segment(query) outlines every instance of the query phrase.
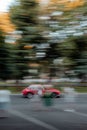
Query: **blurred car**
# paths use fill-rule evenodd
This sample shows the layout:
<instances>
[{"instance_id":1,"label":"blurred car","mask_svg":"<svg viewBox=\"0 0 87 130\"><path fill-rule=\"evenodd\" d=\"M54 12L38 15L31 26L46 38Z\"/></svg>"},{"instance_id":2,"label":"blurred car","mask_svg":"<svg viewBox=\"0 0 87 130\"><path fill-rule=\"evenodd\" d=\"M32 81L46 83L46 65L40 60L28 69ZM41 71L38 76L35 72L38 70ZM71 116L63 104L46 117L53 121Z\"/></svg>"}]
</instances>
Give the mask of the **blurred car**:
<instances>
[{"instance_id":1,"label":"blurred car","mask_svg":"<svg viewBox=\"0 0 87 130\"><path fill-rule=\"evenodd\" d=\"M51 85L46 84L46 85L37 84L34 84L30 85L26 88L22 90L22 93L23 97L26 97L30 99L33 98L34 95L39 93L37 92L40 90L42 90L42 96L43 98L46 93L50 93L50 97L55 98L60 97L61 93L58 89L53 88L53 86Z\"/></svg>"}]
</instances>

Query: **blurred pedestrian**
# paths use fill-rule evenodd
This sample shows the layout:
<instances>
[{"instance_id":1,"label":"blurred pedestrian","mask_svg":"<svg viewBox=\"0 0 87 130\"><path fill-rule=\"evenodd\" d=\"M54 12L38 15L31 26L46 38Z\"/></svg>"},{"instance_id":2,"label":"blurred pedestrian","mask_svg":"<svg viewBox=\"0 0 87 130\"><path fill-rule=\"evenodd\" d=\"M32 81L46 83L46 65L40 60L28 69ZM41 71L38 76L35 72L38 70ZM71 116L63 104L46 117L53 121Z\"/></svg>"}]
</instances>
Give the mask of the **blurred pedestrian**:
<instances>
[{"instance_id":1,"label":"blurred pedestrian","mask_svg":"<svg viewBox=\"0 0 87 130\"><path fill-rule=\"evenodd\" d=\"M42 97L43 93L43 92L42 88L39 88L37 93L40 98Z\"/></svg>"},{"instance_id":2,"label":"blurred pedestrian","mask_svg":"<svg viewBox=\"0 0 87 130\"><path fill-rule=\"evenodd\" d=\"M11 101L10 96L11 92L8 90L0 90L0 117L7 117L8 115L8 111L10 107L10 103Z\"/></svg>"},{"instance_id":3,"label":"blurred pedestrian","mask_svg":"<svg viewBox=\"0 0 87 130\"><path fill-rule=\"evenodd\" d=\"M64 87L64 99L67 106L66 105L67 109L68 110L73 111L73 109L75 101L76 93L74 88L72 87Z\"/></svg>"}]
</instances>

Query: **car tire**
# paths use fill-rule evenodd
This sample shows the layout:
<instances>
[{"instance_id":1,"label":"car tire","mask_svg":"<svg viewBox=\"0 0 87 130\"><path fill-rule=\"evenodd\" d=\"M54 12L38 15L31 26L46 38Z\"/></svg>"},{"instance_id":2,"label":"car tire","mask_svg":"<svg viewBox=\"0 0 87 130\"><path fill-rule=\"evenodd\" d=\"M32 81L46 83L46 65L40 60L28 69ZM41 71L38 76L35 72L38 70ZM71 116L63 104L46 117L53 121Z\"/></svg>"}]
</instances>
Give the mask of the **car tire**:
<instances>
[{"instance_id":1,"label":"car tire","mask_svg":"<svg viewBox=\"0 0 87 130\"><path fill-rule=\"evenodd\" d=\"M58 94L54 93L52 93L51 96L53 98L57 98L58 96Z\"/></svg>"},{"instance_id":2,"label":"car tire","mask_svg":"<svg viewBox=\"0 0 87 130\"><path fill-rule=\"evenodd\" d=\"M23 98L27 98L27 96L26 95L22 95Z\"/></svg>"},{"instance_id":3,"label":"car tire","mask_svg":"<svg viewBox=\"0 0 87 130\"><path fill-rule=\"evenodd\" d=\"M32 93L28 93L27 95L27 99L28 97L29 99L33 98L33 94Z\"/></svg>"}]
</instances>

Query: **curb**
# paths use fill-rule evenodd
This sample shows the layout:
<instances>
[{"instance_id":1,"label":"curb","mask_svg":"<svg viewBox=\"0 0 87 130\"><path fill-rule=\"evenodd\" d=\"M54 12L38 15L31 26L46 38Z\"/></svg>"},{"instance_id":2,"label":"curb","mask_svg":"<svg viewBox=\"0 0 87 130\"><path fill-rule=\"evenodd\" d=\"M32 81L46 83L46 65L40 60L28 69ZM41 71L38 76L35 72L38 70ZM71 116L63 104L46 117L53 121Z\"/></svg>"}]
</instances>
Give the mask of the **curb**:
<instances>
[{"instance_id":1,"label":"curb","mask_svg":"<svg viewBox=\"0 0 87 130\"><path fill-rule=\"evenodd\" d=\"M21 93L12 93L14 94L9 94L14 96L23 95ZM87 95L87 93L76 93L79 95Z\"/></svg>"},{"instance_id":2,"label":"curb","mask_svg":"<svg viewBox=\"0 0 87 130\"><path fill-rule=\"evenodd\" d=\"M10 94L11 96L15 96L22 95L21 93L16 94L15 92L14 94Z\"/></svg>"}]
</instances>

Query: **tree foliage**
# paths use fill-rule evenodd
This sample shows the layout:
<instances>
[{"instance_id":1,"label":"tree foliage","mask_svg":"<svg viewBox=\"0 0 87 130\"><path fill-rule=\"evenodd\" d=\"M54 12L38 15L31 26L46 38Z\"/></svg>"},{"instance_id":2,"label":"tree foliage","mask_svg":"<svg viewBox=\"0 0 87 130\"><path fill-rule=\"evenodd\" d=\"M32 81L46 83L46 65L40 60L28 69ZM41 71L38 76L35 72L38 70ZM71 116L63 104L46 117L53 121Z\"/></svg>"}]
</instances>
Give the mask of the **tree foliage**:
<instances>
[{"instance_id":1,"label":"tree foliage","mask_svg":"<svg viewBox=\"0 0 87 130\"><path fill-rule=\"evenodd\" d=\"M7 33L11 32L15 30L15 26L11 23L9 16L9 15L8 11L7 13L2 13L4 12L1 13L0 11L0 28L6 33Z\"/></svg>"},{"instance_id":2,"label":"tree foliage","mask_svg":"<svg viewBox=\"0 0 87 130\"><path fill-rule=\"evenodd\" d=\"M37 44L40 44L46 42L46 40L42 35L41 26L40 28L39 19L39 15L38 2L37 4L36 0L17 0L15 4L10 7L10 16L11 20L16 26L16 30L21 32L21 38L17 40L16 45L17 49L16 50L17 59L16 57L16 66L18 71L17 74L18 74L17 76L18 80L19 78L23 78L25 76L29 75L29 64L31 59L28 58L37 52L36 51L33 47L29 49L26 49L25 45L26 46L35 46L36 48ZM35 60L35 57L34 58Z\"/></svg>"},{"instance_id":3,"label":"tree foliage","mask_svg":"<svg viewBox=\"0 0 87 130\"><path fill-rule=\"evenodd\" d=\"M78 73L82 73L87 74L87 37L85 36L81 36L83 37L78 37L73 39L74 43L75 41L76 47L76 51L74 51L73 55L74 54L72 57L76 62L76 64L75 68Z\"/></svg>"},{"instance_id":4,"label":"tree foliage","mask_svg":"<svg viewBox=\"0 0 87 130\"><path fill-rule=\"evenodd\" d=\"M14 57L13 46L11 44L5 43L5 35L1 29L0 32L0 78L1 80L12 79L13 78L15 66L14 65Z\"/></svg>"}]
</instances>

